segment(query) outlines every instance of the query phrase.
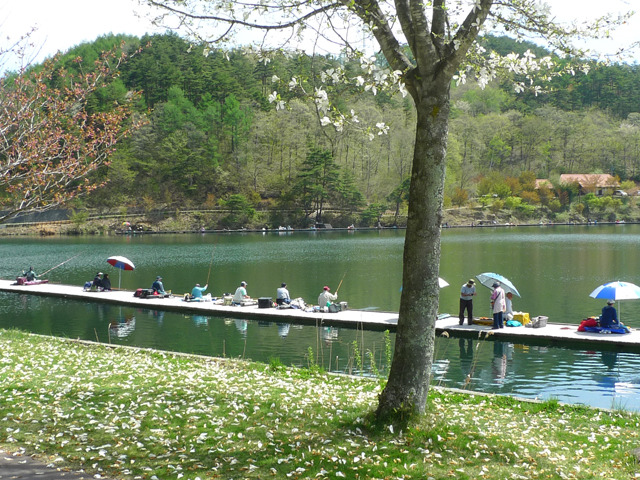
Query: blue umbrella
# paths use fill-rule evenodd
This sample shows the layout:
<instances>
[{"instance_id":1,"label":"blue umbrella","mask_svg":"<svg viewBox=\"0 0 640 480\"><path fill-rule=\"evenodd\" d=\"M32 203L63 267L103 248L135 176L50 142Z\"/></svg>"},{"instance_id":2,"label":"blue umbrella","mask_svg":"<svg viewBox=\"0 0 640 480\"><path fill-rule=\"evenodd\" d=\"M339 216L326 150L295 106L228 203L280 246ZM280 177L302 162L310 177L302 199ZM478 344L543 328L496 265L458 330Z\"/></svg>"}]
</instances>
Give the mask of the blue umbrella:
<instances>
[{"instance_id":1,"label":"blue umbrella","mask_svg":"<svg viewBox=\"0 0 640 480\"><path fill-rule=\"evenodd\" d=\"M589 296L596 299L619 300L623 300L640 299L640 287L632 283L621 281L614 281L602 285L596 288Z\"/></svg>"},{"instance_id":2,"label":"blue umbrella","mask_svg":"<svg viewBox=\"0 0 640 480\"><path fill-rule=\"evenodd\" d=\"M614 281L602 285L596 288L589 296L596 299L605 299L618 301L618 310L621 311L619 300L629 300L640 299L640 287L630 282L618 281ZM618 322L621 321L619 315Z\"/></svg>"},{"instance_id":3,"label":"blue umbrella","mask_svg":"<svg viewBox=\"0 0 640 480\"><path fill-rule=\"evenodd\" d=\"M512 282L505 277L499 274L490 272L486 272L478 275L476 277L481 284L489 288L492 288L492 285L497 282L501 285L505 293L511 293L519 297L521 297L516 287L512 283Z\"/></svg>"}]
</instances>

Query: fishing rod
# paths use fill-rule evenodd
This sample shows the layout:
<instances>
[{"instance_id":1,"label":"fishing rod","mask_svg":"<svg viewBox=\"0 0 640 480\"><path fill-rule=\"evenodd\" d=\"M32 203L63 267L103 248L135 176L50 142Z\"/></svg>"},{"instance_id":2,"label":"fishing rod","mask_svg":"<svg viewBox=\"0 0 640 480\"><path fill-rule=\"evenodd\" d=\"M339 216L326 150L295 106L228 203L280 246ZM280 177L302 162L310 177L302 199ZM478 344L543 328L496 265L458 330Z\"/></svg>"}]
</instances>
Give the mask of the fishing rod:
<instances>
[{"instance_id":1,"label":"fishing rod","mask_svg":"<svg viewBox=\"0 0 640 480\"><path fill-rule=\"evenodd\" d=\"M338 292L338 291L340 288L343 282L345 277L346 277L347 272L345 272L335 292L336 296Z\"/></svg>"},{"instance_id":2,"label":"fishing rod","mask_svg":"<svg viewBox=\"0 0 640 480\"><path fill-rule=\"evenodd\" d=\"M217 244L217 239L216 237L216 241L214 244L214 248L213 248L211 257L209 269L207 278L206 285L208 285L211 271L215 253L216 248Z\"/></svg>"},{"instance_id":3,"label":"fishing rod","mask_svg":"<svg viewBox=\"0 0 640 480\"><path fill-rule=\"evenodd\" d=\"M39 276L42 276L61 266L66 263L75 258L83 253L84 252L81 252L77 254L59 264L40 274Z\"/></svg>"}]
</instances>

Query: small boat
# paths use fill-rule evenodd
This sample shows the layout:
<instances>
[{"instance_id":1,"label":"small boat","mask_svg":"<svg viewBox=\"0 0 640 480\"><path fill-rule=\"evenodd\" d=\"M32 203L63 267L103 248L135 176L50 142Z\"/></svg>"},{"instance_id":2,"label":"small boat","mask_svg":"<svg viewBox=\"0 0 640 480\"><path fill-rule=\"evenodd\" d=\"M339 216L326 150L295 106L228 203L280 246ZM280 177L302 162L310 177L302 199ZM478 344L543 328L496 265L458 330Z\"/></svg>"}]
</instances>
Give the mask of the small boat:
<instances>
[{"instance_id":1,"label":"small boat","mask_svg":"<svg viewBox=\"0 0 640 480\"><path fill-rule=\"evenodd\" d=\"M43 279L29 280L28 281L26 277L19 276L17 277L16 278L16 284L19 285L34 285L45 284L49 282L49 280L47 279Z\"/></svg>"}]
</instances>

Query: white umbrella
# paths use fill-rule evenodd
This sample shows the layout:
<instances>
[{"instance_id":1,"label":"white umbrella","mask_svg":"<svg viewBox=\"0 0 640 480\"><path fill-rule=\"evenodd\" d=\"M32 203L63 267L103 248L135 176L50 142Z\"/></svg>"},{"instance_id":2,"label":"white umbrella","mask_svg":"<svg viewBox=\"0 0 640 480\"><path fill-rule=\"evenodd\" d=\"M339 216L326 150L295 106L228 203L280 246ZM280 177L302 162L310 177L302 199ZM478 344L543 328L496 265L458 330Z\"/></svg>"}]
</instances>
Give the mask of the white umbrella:
<instances>
[{"instance_id":1,"label":"white umbrella","mask_svg":"<svg viewBox=\"0 0 640 480\"><path fill-rule=\"evenodd\" d=\"M512 283L512 282L505 277L499 274L490 272L486 272L478 275L476 277L481 284L489 288L492 288L493 283L499 283L505 292L505 293L512 293L520 297L520 295L516 287Z\"/></svg>"}]
</instances>

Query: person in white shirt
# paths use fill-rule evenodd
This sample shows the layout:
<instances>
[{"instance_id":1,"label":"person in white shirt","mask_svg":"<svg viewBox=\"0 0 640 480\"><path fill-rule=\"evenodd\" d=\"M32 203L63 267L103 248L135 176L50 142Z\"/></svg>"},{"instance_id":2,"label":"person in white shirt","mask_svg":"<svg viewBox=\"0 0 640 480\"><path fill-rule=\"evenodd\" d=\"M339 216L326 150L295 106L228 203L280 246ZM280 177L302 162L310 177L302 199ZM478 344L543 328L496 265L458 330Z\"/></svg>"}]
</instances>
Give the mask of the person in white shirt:
<instances>
[{"instance_id":1,"label":"person in white shirt","mask_svg":"<svg viewBox=\"0 0 640 480\"><path fill-rule=\"evenodd\" d=\"M473 325L473 305L472 300L476 293L475 283L473 279L471 279L461 287L460 299L459 318L459 324L462 325L464 324L464 315L465 309L467 312L467 321L469 325Z\"/></svg>"},{"instance_id":2,"label":"person in white shirt","mask_svg":"<svg viewBox=\"0 0 640 480\"><path fill-rule=\"evenodd\" d=\"M232 300L232 304L237 305L241 305L244 299L246 299L250 298L247 292L246 287L249 285L245 282L243 280L238 288L237 288Z\"/></svg>"},{"instance_id":3,"label":"person in white shirt","mask_svg":"<svg viewBox=\"0 0 640 480\"><path fill-rule=\"evenodd\" d=\"M504 315L504 320L506 321L513 320L514 316L514 314L512 304L513 293L509 292L507 293L506 294L506 301L505 299L506 309Z\"/></svg>"},{"instance_id":4,"label":"person in white shirt","mask_svg":"<svg viewBox=\"0 0 640 480\"><path fill-rule=\"evenodd\" d=\"M504 328L503 318L503 314L506 310L505 293L504 291L498 282L495 282L492 286L494 290L491 296L491 300L493 309L493 325L492 329Z\"/></svg>"},{"instance_id":5,"label":"person in white shirt","mask_svg":"<svg viewBox=\"0 0 640 480\"><path fill-rule=\"evenodd\" d=\"M289 304L291 301L289 292L287 288L287 284L283 282L281 285L281 287L277 289L276 302L277 305Z\"/></svg>"},{"instance_id":6,"label":"person in white shirt","mask_svg":"<svg viewBox=\"0 0 640 480\"><path fill-rule=\"evenodd\" d=\"M327 306L327 303L330 303L336 300L337 300L338 296L337 293L335 294L330 293L330 289L327 285L323 287L323 292L319 295L318 300L318 306L323 307Z\"/></svg>"}]
</instances>

